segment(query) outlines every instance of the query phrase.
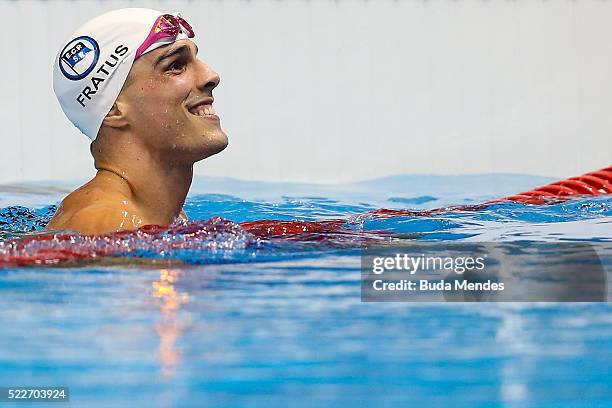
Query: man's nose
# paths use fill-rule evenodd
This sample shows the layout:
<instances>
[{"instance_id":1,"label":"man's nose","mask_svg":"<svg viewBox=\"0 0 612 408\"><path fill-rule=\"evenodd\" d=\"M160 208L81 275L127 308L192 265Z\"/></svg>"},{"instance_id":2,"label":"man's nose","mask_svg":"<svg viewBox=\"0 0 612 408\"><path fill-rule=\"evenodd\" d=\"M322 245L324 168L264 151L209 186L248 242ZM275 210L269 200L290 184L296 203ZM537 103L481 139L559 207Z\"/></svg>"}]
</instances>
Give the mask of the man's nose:
<instances>
[{"instance_id":1,"label":"man's nose","mask_svg":"<svg viewBox=\"0 0 612 408\"><path fill-rule=\"evenodd\" d=\"M202 61L198 59L197 68L197 87L201 90L210 91L219 85L220 79L219 75L209 66Z\"/></svg>"}]
</instances>

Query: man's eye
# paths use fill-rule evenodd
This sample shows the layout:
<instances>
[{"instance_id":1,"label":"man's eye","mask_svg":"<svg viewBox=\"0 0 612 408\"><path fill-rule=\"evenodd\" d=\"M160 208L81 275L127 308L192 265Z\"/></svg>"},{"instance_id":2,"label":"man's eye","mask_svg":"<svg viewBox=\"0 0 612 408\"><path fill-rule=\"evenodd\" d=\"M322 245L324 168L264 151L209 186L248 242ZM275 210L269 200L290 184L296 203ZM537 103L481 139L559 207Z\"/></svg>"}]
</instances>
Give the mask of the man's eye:
<instances>
[{"instance_id":1,"label":"man's eye","mask_svg":"<svg viewBox=\"0 0 612 408\"><path fill-rule=\"evenodd\" d=\"M167 68L168 71L173 71L180 70L183 68L184 64L185 63L181 60L179 60L172 62Z\"/></svg>"}]
</instances>

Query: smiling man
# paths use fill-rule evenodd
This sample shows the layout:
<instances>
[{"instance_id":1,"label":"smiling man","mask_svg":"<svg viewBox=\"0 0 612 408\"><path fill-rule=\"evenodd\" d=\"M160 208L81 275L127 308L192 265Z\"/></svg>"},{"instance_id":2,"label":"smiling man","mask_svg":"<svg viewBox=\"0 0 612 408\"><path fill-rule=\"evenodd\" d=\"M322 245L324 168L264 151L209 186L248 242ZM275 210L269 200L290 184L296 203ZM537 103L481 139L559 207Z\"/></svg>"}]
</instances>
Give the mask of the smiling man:
<instances>
[{"instance_id":1,"label":"smiling man","mask_svg":"<svg viewBox=\"0 0 612 408\"><path fill-rule=\"evenodd\" d=\"M222 151L229 143L214 109L212 91L219 83L219 75L197 57L198 47L190 40L195 34L190 25L177 14L166 14L150 9L131 8L112 11L95 18L78 29L61 48L54 63L53 87L62 108L69 120L92 140L91 149L97 173L93 179L67 196L47 226L47 230L71 230L86 234L97 234L138 228L146 224L168 225L178 216L185 217L182 208L192 181L194 163Z\"/></svg>"}]
</instances>

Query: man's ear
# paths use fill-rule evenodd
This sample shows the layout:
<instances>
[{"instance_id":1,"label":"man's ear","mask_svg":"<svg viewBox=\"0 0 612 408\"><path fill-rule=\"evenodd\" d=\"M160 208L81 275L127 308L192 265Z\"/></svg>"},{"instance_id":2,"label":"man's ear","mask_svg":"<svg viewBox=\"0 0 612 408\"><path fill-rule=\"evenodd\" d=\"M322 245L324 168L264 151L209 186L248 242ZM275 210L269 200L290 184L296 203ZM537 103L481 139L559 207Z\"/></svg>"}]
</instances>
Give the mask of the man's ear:
<instances>
[{"instance_id":1,"label":"man's ear","mask_svg":"<svg viewBox=\"0 0 612 408\"><path fill-rule=\"evenodd\" d=\"M128 121L125 115L125 105L117 99L113 104L110 110L105 117L103 121L104 125L115 128L120 128L124 127L128 125Z\"/></svg>"}]
</instances>

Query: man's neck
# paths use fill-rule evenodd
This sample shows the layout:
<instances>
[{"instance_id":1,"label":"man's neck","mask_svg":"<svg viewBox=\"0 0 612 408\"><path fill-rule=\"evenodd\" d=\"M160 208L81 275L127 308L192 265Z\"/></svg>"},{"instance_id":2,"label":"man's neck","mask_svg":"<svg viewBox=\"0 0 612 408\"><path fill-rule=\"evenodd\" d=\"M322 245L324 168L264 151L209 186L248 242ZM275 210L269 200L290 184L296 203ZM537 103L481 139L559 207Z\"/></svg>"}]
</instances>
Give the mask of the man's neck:
<instances>
[{"instance_id":1,"label":"man's neck","mask_svg":"<svg viewBox=\"0 0 612 408\"><path fill-rule=\"evenodd\" d=\"M136 157L126 157L118 163L96 163L98 170L96 178L106 186L119 192L130 199L147 224L169 225L180 213L191 184L193 175L193 164L170 163L152 155L140 154Z\"/></svg>"}]
</instances>

